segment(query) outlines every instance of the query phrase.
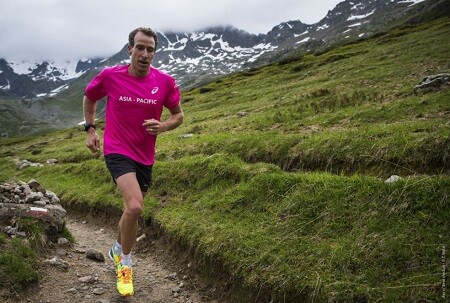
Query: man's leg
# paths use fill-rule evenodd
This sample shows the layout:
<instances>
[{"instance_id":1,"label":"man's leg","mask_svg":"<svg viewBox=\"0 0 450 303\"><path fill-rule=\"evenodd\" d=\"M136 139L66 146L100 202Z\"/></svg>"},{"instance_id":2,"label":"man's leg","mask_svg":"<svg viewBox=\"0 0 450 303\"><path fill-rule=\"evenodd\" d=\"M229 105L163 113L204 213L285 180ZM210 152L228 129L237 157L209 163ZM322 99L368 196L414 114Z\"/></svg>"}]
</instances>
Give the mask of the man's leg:
<instances>
[{"instance_id":1,"label":"man's leg","mask_svg":"<svg viewBox=\"0 0 450 303\"><path fill-rule=\"evenodd\" d=\"M130 253L135 241L137 232L139 218L142 212L143 204L143 195L142 193L134 172L130 173L126 173L115 180L123 199L123 213L119 222L119 228L118 241L121 245L123 254L128 255Z\"/></svg>"},{"instance_id":2,"label":"man's leg","mask_svg":"<svg viewBox=\"0 0 450 303\"><path fill-rule=\"evenodd\" d=\"M139 218L142 212L143 204L143 195L142 193L134 172L130 172L122 175L115 180L121 193L123 200L123 213L119 222L119 229L118 242L121 243L122 250L122 254L119 259L119 264L117 267L117 282L116 284L118 292L123 296L129 296L134 294L133 279L132 277L133 273L132 269L131 252L133 246L135 242Z\"/></svg>"}]
</instances>

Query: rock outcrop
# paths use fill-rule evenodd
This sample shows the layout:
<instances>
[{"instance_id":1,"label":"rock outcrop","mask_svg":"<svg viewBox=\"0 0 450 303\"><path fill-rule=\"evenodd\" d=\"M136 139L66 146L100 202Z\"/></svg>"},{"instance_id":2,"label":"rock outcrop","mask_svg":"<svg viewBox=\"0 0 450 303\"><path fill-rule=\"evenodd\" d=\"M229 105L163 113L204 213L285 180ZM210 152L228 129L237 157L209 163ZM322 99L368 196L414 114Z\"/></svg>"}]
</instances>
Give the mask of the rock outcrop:
<instances>
[{"instance_id":1,"label":"rock outcrop","mask_svg":"<svg viewBox=\"0 0 450 303\"><path fill-rule=\"evenodd\" d=\"M431 75L424 78L419 84L414 87L414 92L416 93L420 91L426 93L440 90L443 86L449 87L450 83L450 74L446 74L445 73L441 74Z\"/></svg>"},{"instance_id":2,"label":"rock outcrop","mask_svg":"<svg viewBox=\"0 0 450 303\"><path fill-rule=\"evenodd\" d=\"M7 182L0 186L0 222L8 224L18 218L27 217L36 218L44 224L47 235L55 235L61 232L63 228L65 218L67 214L66 210L60 205L60 201L56 194L42 187L36 180L33 179L26 183L21 181L16 183L14 182ZM14 226L9 226L5 228L6 232L12 235L17 231Z\"/></svg>"}]
</instances>

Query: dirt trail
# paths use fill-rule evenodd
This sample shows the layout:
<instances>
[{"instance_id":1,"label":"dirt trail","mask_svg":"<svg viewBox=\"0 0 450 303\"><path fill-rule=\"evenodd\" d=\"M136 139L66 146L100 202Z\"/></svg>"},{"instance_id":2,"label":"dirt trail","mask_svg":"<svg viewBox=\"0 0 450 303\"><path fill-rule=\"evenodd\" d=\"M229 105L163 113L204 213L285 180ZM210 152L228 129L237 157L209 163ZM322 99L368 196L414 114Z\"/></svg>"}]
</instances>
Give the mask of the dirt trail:
<instances>
[{"instance_id":1,"label":"dirt trail","mask_svg":"<svg viewBox=\"0 0 450 303\"><path fill-rule=\"evenodd\" d=\"M220 303L209 295L208 285L202 285L196 277L189 274L187 269L191 264L181 264L168 261L162 248L153 248L151 254L144 245L136 245L133 251L135 296L123 298L116 292L114 264L107 256L107 252L116 237L115 228L107 227L98 220L81 218L70 216L67 220L67 226L77 242L74 246L58 247L51 250L52 255L47 255L41 260L43 277L38 287L20 295L20 299L9 302L58 303L97 303L113 303L117 302L146 303ZM51 259L56 256L69 264L67 269L42 263L43 259ZM102 252L105 258L104 262L92 260L86 257L85 250L94 249ZM159 250L159 253L153 253Z\"/></svg>"}]
</instances>

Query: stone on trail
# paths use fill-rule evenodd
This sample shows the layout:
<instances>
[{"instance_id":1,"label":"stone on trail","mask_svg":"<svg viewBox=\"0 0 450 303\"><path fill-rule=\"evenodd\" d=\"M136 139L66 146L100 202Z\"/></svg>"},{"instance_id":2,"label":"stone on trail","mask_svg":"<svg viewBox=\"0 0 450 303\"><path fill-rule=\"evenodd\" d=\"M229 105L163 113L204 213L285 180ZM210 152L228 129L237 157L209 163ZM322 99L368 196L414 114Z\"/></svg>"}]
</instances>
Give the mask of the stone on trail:
<instances>
[{"instance_id":1,"label":"stone on trail","mask_svg":"<svg viewBox=\"0 0 450 303\"><path fill-rule=\"evenodd\" d=\"M98 261L104 262L105 260L104 254L101 252L97 250L93 249L89 249L87 250L86 251L86 257L93 260Z\"/></svg>"}]
</instances>

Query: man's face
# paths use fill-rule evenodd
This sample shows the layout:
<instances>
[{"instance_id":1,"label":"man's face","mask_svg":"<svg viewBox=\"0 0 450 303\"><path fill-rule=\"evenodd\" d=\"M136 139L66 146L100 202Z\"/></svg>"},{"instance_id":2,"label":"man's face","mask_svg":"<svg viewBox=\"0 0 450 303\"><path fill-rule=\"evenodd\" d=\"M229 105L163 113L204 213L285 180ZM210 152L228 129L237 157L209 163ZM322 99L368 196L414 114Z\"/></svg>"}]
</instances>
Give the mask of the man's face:
<instances>
[{"instance_id":1,"label":"man's face","mask_svg":"<svg viewBox=\"0 0 450 303\"><path fill-rule=\"evenodd\" d=\"M131 68L130 73L136 76L145 76L148 74L150 66L155 54L155 41L153 37L149 37L142 32L138 32L134 39L134 46L128 46L128 50L131 57Z\"/></svg>"}]
</instances>

